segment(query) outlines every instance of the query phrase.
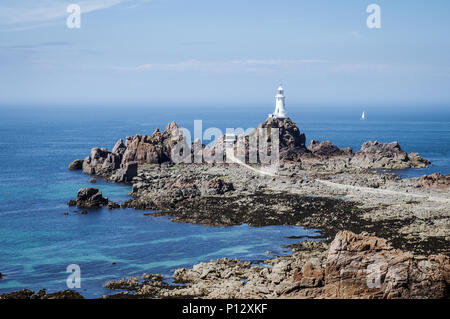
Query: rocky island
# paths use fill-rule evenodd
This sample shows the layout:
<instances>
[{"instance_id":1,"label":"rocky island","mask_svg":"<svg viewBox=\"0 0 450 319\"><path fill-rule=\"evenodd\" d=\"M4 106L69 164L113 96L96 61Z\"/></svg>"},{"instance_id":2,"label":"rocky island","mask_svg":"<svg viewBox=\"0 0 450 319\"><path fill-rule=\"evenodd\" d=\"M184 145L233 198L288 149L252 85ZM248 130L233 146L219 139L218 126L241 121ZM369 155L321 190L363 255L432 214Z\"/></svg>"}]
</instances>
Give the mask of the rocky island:
<instances>
[{"instance_id":1,"label":"rocky island","mask_svg":"<svg viewBox=\"0 0 450 319\"><path fill-rule=\"evenodd\" d=\"M169 123L163 132L157 129L150 136L140 135L119 139L110 152L105 148L94 148L85 160L77 159L68 166L108 181L132 183L131 198L121 204L121 208L131 208L151 211L143 214L155 216L168 215L173 221L218 226L238 225L244 223L254 226L279 225L298 225L320 231L323 241L304 241L292 247L293 255L266 261L268 268L237 260L222 259L197 265L190 269L179 269L174 274L175 281L186 285L174 286L166 284L159 275L144 275L142 280L131 278L108 283L107 287L113 289L126 289L130 293L142 297L264 298L270 297L331 298L447 298L450 277L449 250L450 231L449 176L436 174L415 178L402 179L388 170L426 167L431 163L415 153L405 153L398 143L366 142L355 152L350 148L340 149L329 141L312 141L306 147L306 137L290 118L269 118L257 127L263 129L278 128L280 161L277 171L265 173L263 164L241 165L237 163L173 163L170 158L173 147L183 139L175 122ZM370 270L381 267L377 289L368 288L366 279L370 277ZM247 142L251 133L236 137ZM224 136L217 139L215 146L225 143ZM100 205L109 205L107 199L102 199ZM124 297L122 292L109 297ZM99 203L98 193L91 191L98 199L93 201ZM188 156L194 156L193 145Z\"/></svg>"}]
</instances>

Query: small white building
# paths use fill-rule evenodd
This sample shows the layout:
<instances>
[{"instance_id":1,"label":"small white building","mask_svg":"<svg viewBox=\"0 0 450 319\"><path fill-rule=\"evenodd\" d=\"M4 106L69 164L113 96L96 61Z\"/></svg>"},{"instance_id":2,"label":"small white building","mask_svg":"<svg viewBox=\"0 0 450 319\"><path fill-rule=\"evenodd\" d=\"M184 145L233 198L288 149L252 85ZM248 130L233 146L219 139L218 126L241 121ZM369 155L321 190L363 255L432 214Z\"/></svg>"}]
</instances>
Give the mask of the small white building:
<instances>
[{"instance_id":1,"label":"small white building","mask_svg":"<svg viewBox=\"0 0 450 319\"><path fill-rule=\"evenodd\" d=\"M276 97L276 101L275 112L269 115L270 118L277 118L282 119L287 118L287 113L285 107L285 101L284 90L281 84L278 89Z\"/></svg>"}]
</instances>

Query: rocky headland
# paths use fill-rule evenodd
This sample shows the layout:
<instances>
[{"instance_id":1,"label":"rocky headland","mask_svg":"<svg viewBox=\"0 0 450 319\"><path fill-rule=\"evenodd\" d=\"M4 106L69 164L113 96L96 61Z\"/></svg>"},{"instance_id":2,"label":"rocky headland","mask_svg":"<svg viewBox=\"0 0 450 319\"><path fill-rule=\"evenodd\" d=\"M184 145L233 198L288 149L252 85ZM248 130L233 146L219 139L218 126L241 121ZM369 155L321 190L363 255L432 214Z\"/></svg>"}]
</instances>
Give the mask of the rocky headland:
<instances>
[{"instance_id":1,"label":"rocky headland","mask_svg":"<svg viewBox=\"0 0 450 319\"><path fill-rule=\"evenodd\" d=\"M306 147L306 137L292 120L269 118L258 127L264 129L279 128L280 163L276 170L258 163L246 165L235 163L188 163L176 164L171 161L171 155L176 142L183 142L179 127L172 121L163 132L156 130L151 136L141 135L120 139L110 151L105 148L93 148L89 157L76 160L69 165L71 170L82 169L85 173L111 181L132 183L131 198L121 204L122 208L135 208L150 216L170 216L173 221L218 226L238 225L244 223L254 226L277 225L298 225L319 231L323 240L319 242L302 242L293 248L293 255L266 262L272 267L267 268L236 260L221 259L174 272L174 280L188 284L173 287L154 275L142 281L133 278L131 293L146 297L246 297L383 298L448 297L448 262L450 234L449 176L436 174L419 178L402 179L388 170L426 167L431 163L415 153L405 153L398 143L366 142L355 152L350 148L341 149L329 142L312 141ZM108 207L109 201L95 191L90 190L94 198L83 198L84 190L72 204L81 207L88 207L92 204ZM375 289L367 289L368 266L381 268L381 286ZM126 289L128 279L117 284L110 282L109 287ZM251 134L236 137L245 143L252 138ZM217 139L217 147L225 143L225 137ZM194 156L193 147L185 156ZM346 256L343 261L335 256Z\"/></svg>"}]
</instances>

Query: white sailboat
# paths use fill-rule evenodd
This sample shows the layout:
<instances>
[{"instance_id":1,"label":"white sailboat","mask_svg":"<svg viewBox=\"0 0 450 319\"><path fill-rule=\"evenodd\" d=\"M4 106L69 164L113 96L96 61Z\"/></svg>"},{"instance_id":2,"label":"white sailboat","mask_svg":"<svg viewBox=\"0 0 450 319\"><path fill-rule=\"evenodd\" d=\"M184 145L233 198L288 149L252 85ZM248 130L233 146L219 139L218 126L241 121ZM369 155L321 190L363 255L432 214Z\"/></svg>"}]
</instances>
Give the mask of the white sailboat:
<instances>
[{"instance_id":1,"label":"white sailboat","mask_svg":"<svg viewBox=\"0 0 450 319\"><path fill-rule=\"evenodd\" d=\"M361 120L365 120L365 112L363 111L361 118Z\"/></svg>"}]
</instances>

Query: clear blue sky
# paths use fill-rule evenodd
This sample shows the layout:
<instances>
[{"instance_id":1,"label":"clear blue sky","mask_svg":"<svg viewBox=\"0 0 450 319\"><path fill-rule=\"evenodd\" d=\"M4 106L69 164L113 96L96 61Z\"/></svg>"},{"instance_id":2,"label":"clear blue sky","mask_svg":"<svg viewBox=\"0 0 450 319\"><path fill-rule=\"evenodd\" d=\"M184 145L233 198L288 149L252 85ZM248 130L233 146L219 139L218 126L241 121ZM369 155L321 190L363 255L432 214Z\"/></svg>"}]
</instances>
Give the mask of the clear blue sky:
<instances>
[{"instance_id":1,"label":"clear blue sky","mask_svg":"<svg viewBox=\"0 0 450 319\"><path fill-rule=\"evenodd\" d=\"M190 103L254 103L273 101L276 87L283 82L289 103L316 103L430 104L450 105L450 1L446 0L388 0L371 1L351 0L279 0L275 1L251 0L38 0L2 0L0 4L0 104L55 105ZM77 2L83 11L80 29L67 29L66 24L66 5ZM368 29L366 8L372 2L381 6L381 29Z\"/></svg>"}]
</instances>

